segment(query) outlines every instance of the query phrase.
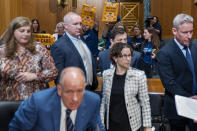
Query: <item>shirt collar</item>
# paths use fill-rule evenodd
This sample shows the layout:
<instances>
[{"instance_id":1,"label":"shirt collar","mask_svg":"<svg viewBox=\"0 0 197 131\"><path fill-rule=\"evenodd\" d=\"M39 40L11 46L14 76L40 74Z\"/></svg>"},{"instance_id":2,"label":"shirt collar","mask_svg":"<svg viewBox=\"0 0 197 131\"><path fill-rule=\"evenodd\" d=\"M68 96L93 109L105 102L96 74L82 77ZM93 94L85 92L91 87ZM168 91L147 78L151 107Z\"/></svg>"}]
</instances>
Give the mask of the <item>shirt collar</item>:
<instances>
[{"instance_id":1,"label":"shirt collar","mask_svg":"<svg viewBox=\"0 0 197 131\"><path fill-rule=\"evenodd\" d=\"M61 107L65 112L67 109L67 108L64 104L62 98L61 101ZM74 111L78 111L76 110L71 110Z\"/></svg>"},{"instance_id":2,"label":"shirt collar","mask_svg":"<svg viewBox=\"0 0 197 131\"><path fill-rule=\"evenodd\" d=\"M64 104L61 98L61 107L63 111L66 111L67 107L66 109L66 105L65 107Z\"/></svg>"},{"instance_id":3,"label":"shirt collar","mask_svg":"<svg viewBox=\"0 0 197 131\"><path fill-rule=\"evenodd\" d=\"M80 39L80 35L78 38L74 37L67 32L66 33L71 40L75 40L76 41Z\"/></svg>"},{"instance_id":4,"label":"shirt collar","mask_svg":"<svg viewBox=\"0 0 197 131\"><path fill-rule=\"evenodd\" d=\"M174 40L175 42L181 50L184 49L184 46L179 43L176 39L175 37Z\"/></svg>"}]
</instances>

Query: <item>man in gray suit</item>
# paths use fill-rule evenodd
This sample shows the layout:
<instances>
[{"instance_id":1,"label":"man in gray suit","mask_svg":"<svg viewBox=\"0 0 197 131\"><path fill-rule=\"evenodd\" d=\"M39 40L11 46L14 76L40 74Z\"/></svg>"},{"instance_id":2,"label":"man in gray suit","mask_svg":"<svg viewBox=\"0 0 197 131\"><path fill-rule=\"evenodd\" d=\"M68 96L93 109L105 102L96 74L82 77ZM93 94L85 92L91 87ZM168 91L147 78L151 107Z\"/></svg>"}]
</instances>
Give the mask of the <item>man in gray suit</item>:
<instances>
[{"instance_id":1,"label":"man in gray suit","mask_svg":"<svg viewBox=\"0 0 197 131\"><path fill-rule=\"evenodd\" d=\"M114 28L111 33L111 35L110 40L111 44L110 48L105 50L99 53L99 67L101 71L102 72L107 69L111 68L112 66L109 56L110 49L112 46L118 42L127 43L127 35L126 31L122 28ZM139 66L137 65L140 58L141 54L140 52L135 51L134 50L132 59L131 64L131 66L135 68L136 68Z\"/></svg>"}]
</instances>

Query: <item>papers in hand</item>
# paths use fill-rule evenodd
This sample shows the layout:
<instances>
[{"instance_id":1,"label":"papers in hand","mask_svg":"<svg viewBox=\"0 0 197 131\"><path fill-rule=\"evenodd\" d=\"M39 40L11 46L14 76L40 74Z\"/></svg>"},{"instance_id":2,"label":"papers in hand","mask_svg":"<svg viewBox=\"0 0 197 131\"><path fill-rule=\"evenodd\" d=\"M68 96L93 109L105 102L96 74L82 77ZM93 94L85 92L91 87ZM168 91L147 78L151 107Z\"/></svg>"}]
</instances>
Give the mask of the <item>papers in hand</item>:
<instances>
[{"instance_id":1,"label":"papers in hand","mask_svg":"<svg viewBox=\"0 0 197 131\"><path fill-rule=\"evenodd\" d=\"M178 115L183 116L187 118L194 119L192 120L197 120L197 99L194 99L182 96L176 95L175 94L175 99L176 107Z\"/></svg>"}]
</instances>

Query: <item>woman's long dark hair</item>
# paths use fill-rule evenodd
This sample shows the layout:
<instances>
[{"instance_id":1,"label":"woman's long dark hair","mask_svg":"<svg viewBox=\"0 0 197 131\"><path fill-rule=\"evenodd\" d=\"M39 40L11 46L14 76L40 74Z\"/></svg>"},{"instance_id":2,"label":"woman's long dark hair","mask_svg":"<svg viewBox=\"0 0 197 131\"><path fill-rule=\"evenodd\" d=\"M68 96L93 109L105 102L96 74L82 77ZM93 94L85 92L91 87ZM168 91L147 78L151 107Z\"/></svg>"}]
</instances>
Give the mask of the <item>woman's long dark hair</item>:
<instances>
[{"instance_id":1,"label":"woman's long dark hair","mask_svg":"<svg viewBox=\"0 0 197 131\"><path fill-rule=\"evenodd\" d=\"M40 32L40 25L38 19L34 18L33 20L32 18L32 26L35 20L36 21L38 25L37 30L36 32L34 31L34 27L33 29L32 27L33 33L38 33Z\"/></svg>"},{"instance_id":2,"label":"woman's long dark hair","mask_svg":"<svg viewBox=\"0 0 197 131\"><path fill-rule=\"evenodd\" d=\"M153 45L154 48L158 50L159 50L160 43L160 39L154 28L152 28L149 27L145 29L151 34L151 41ZM146 39L144 42L144 45L147 41Z\"/></svg>"}]
</instances>

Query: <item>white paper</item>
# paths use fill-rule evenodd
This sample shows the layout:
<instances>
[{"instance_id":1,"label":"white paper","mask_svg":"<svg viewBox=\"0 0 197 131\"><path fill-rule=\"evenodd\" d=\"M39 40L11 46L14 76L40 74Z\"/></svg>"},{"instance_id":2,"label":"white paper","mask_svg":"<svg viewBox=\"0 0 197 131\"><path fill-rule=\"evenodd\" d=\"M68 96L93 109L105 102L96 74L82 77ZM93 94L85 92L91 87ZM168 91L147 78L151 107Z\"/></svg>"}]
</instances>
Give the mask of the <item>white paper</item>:
<instances>
[{"instance_id":1,"label":"white paper","mask_svg":"<svg viewBox=\"0 0 197 131\"><path fill-rule=\"evenodd\" d=\"M175 95L175 99L176 107L178 115L183 116L187 118L194 119L192 120L197 120L197 99L194 99L178 95Z\"/></svg>"}]
</instances>

